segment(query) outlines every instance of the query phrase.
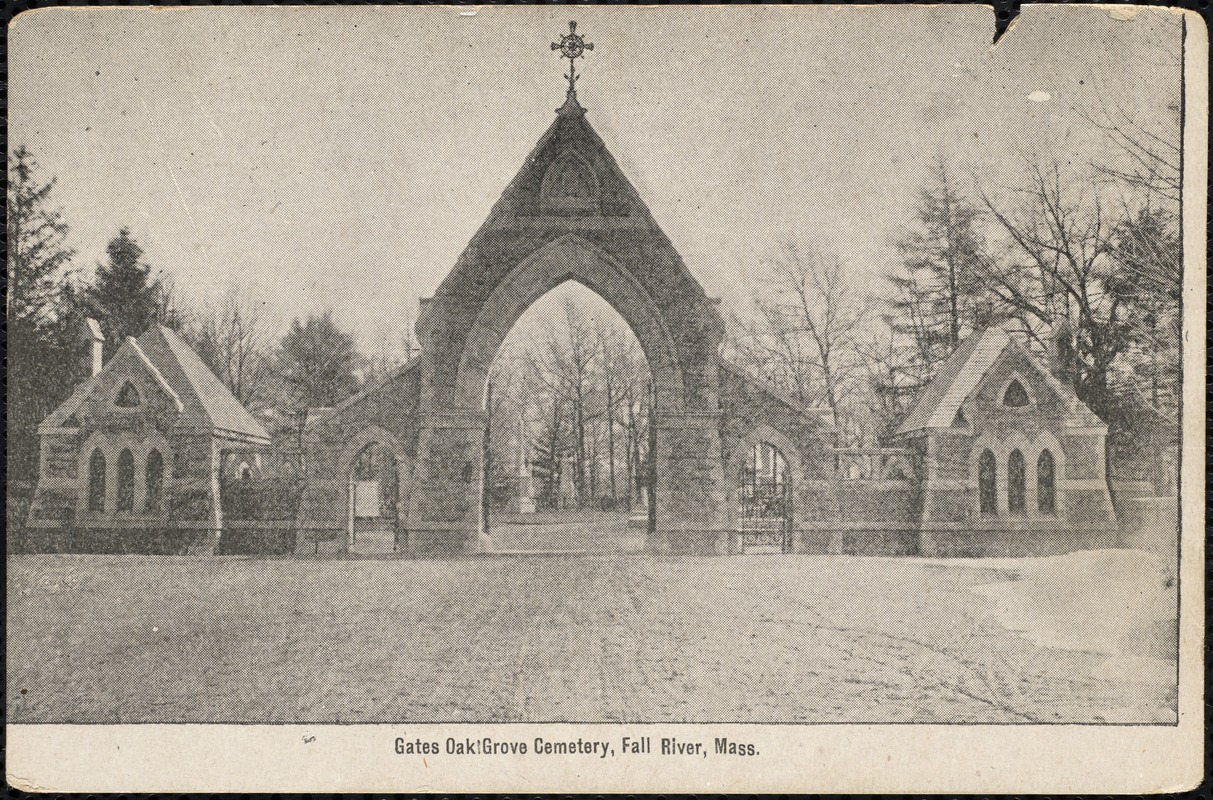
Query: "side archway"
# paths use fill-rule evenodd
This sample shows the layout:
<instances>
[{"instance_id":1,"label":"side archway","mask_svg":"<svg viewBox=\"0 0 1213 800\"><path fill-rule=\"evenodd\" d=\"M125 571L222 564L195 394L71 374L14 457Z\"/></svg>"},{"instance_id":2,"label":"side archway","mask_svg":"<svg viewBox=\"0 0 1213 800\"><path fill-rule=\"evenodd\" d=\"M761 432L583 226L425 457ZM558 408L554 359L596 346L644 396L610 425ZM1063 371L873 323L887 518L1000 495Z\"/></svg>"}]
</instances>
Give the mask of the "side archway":
<instances>
[{"instance_id":1,"label":"side archway","mask_svg":"<svg viewBox=\"0 0 1213 800\"><path fill-rule=\"evenodd\" d=\"M794 546L796 520L802 510L798 501L806 475L802 453L794 441L781 431L765 423L759 423L730 447L725 466L729 512L732 530L729 552L745 552L748 540L763 547L773 546L782 551L790 551ZM780 537L779 545L772 545L775 532ZM772 523L780 526L777 532L771 529Z\"/></svg>"},{"instance_id":2,"label":"side archway","mask_svg":"<svg viewBox=\"0 0 1213 800\"><path fill-rule=\"evenodd\" d=\"M345 521L346 547L355 544L360 515L359 503L379 506L384 500L390 507L390 515L383 517L379 509L365 516L379 518L392 529L394 548L400 545L402 511L407 505L409 472L407 454L397 437L379 426L372 426L362 430L347 443L338 462L338 473L345 486ZM366 475L359 475L359 468L371 452L378 450L386 457L383 462L369 465L370 472ZM385 468L391 474L380 474Z\"/></svg>"}]
</instances>

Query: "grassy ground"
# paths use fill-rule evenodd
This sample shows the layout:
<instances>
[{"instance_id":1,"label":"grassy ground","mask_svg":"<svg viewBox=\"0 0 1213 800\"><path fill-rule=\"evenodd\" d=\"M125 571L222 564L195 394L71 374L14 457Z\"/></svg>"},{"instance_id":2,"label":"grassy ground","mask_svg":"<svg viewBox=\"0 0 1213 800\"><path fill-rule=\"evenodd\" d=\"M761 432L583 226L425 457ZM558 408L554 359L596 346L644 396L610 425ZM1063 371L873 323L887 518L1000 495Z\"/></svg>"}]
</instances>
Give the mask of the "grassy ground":
<instances>
[{"instance_id":1,"label":"grassy ground","mask_svg":"<svg viewBox=\"0 0 1213 800\"><path fill-rule=\"evenodd\" d=\"M1054 558L992 561L800 556L669 558L626 553L436 560L321 560L115 556L19 556L8 559L8 713L10 722L733 721L778 722L1029 722L1174 721L1173 587L1166 587L1156 562L1135 550Z\"/></svg>"}]
</instances>

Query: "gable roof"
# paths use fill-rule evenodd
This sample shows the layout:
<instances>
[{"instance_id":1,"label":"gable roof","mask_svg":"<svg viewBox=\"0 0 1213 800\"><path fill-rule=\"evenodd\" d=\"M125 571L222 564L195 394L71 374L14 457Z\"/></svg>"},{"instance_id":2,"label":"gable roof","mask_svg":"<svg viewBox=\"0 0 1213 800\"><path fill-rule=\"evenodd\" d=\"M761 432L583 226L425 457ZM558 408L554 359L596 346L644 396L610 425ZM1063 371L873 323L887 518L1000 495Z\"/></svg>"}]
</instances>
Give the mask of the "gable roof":
<instances>
[{"instance_id":1,"label":"gable roof","mask_svg":"<svg viewBox=\"0 0 1213 800\"><path fill-rule=\"evenodd\" d=\"M1030 353L1020 345L1001 326L991 326L966 338L943 364L934 377L920 393L910 411L893 435L901 435L924 429L950 427L963 403L978 386L989 370L1008 347L1018 350L1037 370L1046 382L1058 395L1069 403L1073 400L1072 394Z\"/></svg>"},{"instance_id":2,"label":"gable roof","mask_svg":"<svg viewBox=\"0 0 1213 800\"><path fill-rule=\"evenodd\" d=\"M137 339L137 343L181 395L186 407L186 416L203 416L212 427L225 431L268 441L270 437L263 427L210 370L196 353L172 330L159 324L155 324Z\"/></svg>"},{"instance_id":3,"label":"gable roof","mask_svg":"<svg viewBox=\"0 0 1213 800\"><path fill-rule=\"evenodd\" d=\"M722 357L718 357L717 361L720 368L748 384L752 388L763 393L797 413L803 416L814 419L829 428L834 428L836 424L832 410L827 406L810 406L800 402L768 380L759 377Z\"/></svg>"},{"instance_id":4,"label":"gable roof","mask_svg":"<svg viewBox=\"0 0 1213 800\"><path fill-rule=\"evenodd\" d=\"M1009 342L1009 337L1001 327L992 326L963 340L939 369L933 378L919 393L910 411L896 431L897 435L927 428L950 427L964 400L985 374Z\"/></svg>"},{"instance_id":5,"label":"gable roof","mask_svg":"<svg viewBox=\"0 0 1213 800\"><path fill-rule=\"evenodd\" d=\"M539 219L552 229L549 240L582 228L588 218L629 220L636 230L655 236L663 245L670 258L671 266L690 282L690 289L706 299L706 293L654 217L632 182L627 178L602 139L586 118L586 109L579 104L575 92L569 92L564 103L519 170L492 207L488 215L435 293L440 296L451 286L459 285L468 279L462 267L466 259L477 250L478 243L491 230L514 227L532 230ZM549 168L558 161L572 156L593 171L599 194L597 209L583 214L553 215L545 213L541 206L542 186Z\"/></svg>"},{"instance_id":6,"label":"gable roof","mask_svg":"<svg viewBox=\"0 0 1213 800\"><path fill-rule=\"evenodd\" d=\"M173 401L185 424L216 429L269 442L269 434L206 366L192 349L171 329L156 324L137 338L129 338L98 374L81 384L68 399L43 421L39 428L63 428L69 419L98 388L104 376L133 359L140 364Z\"/></svg>"},{"instance_id":7,"label":"gable roof","mask_svg":"<svg viewBox=\"0 0 1213 800\"><path fill-rule=\"evenodd\" d=\"M90 396L98 389L107 374L121 368L122 364L133 363L138 364L173 403L178 413L184 412L185 406L180 397L163 374L141 349L134 337L128 337L116 353L108 360L100 371L78 385L67 399L40 423L39 428L61 428L67 426L70 419Z\"/></svg>"}]
</instances>

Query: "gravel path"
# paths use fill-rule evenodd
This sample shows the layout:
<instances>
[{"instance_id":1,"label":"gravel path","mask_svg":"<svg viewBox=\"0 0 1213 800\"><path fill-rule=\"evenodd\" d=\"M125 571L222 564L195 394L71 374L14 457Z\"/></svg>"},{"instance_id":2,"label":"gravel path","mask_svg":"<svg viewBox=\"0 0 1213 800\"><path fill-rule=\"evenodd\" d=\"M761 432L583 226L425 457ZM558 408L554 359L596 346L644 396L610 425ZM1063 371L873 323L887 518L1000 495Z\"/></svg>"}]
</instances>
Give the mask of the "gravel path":
<instances>
[{"instance_id":1,"label":"gravel path","mask_svg":"<svg viewBox=\"0 0 1213 800\"><path fill-rule=\"evenodd\" d=\"M523 556L435 561L206 559L127 556L18 556L8 561L8 713L10 722L397 722L410 721L883 722L1173 722L1174 685L1102 667L1109 654L1050 646L1005 628L978 587L1015 580L1016 563L824 556L752 556L721 558L668 558L618 553L574 556ZM1094 581L1080 591L1101 591Z\"/></svg>"}]
</instances>

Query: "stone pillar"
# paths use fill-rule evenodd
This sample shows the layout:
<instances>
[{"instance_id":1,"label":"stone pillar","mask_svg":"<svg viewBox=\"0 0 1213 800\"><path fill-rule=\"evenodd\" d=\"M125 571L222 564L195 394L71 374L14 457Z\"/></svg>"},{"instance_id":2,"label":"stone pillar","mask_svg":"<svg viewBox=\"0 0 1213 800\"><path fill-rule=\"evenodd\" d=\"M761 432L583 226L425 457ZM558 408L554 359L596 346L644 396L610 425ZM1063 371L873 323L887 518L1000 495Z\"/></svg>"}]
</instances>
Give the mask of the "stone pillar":
<instances>
[{"instance_id":1,"label":"stone pillar","mask_svg":"<svg viewBox=\"0 0 1213 800\"><path fill-rule=\"evenodd\" d=\"M1055 474L1057 513L1075 529L1099 529L1116 528L1116 515L1108 489L1105 439L1106 429L1102 426L1070 427L1063 430L1062 446L1064 457L1064 465L1058 460Z\"/></svg>"},{"instance_id":2,"label":"stone pillar","mask_svg":"<svg viewBox=\"0 0 1213 800\"><path fill-rule=\"evenodd\" d=\"M166 492L170 509L169 526L187 532L188 551L193 554L213 554L218 548L222 524L221 494L219 488L219 455L221 448L208 432L194 431L179 431L174 438L171 479Z\"/></svg>"},{"instance_id":3,"label":"stone pillar","mask_svg":"<svg viewBox=\"0 0 1213 800\"><path fill-rule=\"evenodd\" d=\"M430 412L425 418L419 437L417 457L410 494L407 525L408 553L415 555L447 555L481 552L492 549L491 542L482 530L481 501L483 478L483 439L486 417L483 411Z\"/></svg>"},{"instance_id":4,"label":"stone pillar","mask_svg":"<svg viewBox=\"0 0 1213 800\"><path fill-rule=\"evenodd\" d=\"M656 533L648 547L656 551L707 555L727 552L730 530L719 427L719 412L689 412L676 415L661 415L656 418Z\"/></svg>"}]
</instances>

